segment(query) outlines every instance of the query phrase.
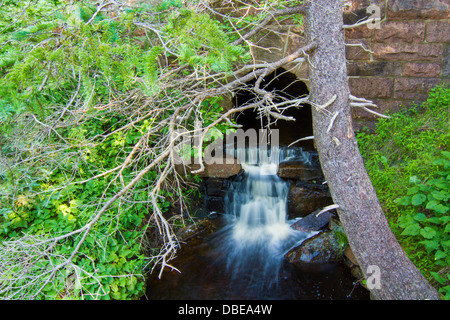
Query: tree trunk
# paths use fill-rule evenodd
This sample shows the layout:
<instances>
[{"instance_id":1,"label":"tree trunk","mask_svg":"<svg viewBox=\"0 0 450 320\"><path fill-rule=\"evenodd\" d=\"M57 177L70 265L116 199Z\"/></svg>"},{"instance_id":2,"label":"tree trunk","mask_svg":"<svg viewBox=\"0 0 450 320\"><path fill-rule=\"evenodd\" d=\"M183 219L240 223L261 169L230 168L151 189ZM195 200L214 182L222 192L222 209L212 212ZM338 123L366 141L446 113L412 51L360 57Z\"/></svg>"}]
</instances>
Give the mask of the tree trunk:
<instances>
[{"instance_id":1,"label":"tree trunk","mask_svg":"<svg viewBox=\"0 0 450 320\"><path fill-rule=\"evenodd\" d=\"M372 297L376 299L439 299L439 295L406 255L393 234L383 212L375 191L365 170L363 160L359 152L352 125L351 108L349 104L349 91L346 64L343 25L342 0L313 0L309 5L306 15L306 32L309 41L316 40L320 41L318 47L310 57L310 100L317 105L324 105L336 94L336 100L328 106L325 111L313 106L313 121L315 141L324 175L328 183L334 203L339 205L338 214L348 238L351 247L371 289Z\"/></svg>"}]
</instances>

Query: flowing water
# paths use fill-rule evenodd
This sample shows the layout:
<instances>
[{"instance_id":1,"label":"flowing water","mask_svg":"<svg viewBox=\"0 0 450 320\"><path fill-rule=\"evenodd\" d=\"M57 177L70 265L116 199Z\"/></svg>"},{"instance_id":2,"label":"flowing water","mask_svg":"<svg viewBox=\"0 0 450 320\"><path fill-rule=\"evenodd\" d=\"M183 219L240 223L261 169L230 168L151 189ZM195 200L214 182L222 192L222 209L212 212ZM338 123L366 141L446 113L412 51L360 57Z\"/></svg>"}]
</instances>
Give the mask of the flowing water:
<instances>
[{"instance_id":1,"label":"flowing water","mask_svg":"<svg viewBox=\"0 0 450 320\"><path fill-rule=\"evenodd\" d=\"M300 269L285 262L283 256L289 249L315 234L299 232L289 227L292 222L287 220L287 198L290 184L277 176L278 163L293 158L307 162L312 162L311 154L298 149L275 148L271 150L247 149L236 149L234 154L240 161L245 173L233 182L225 198L226 214L219 220L220 226L218 230L199 243L194 242L187 247L174 262L177 268L182 268L181 273L174 271L163 273L163 280L156 280L148 285L151 290L146 294L152 299L332 299L360 298L365 296L364 290L354 286L351 276L341 263L329 263L311 266Z\"/></svg>"},{"instance_id":2,"label":"flowing water","mask_svg":"<svg viewBox=\"0 0 450 320\"><path fill-rule=\"evenodd\" d=\"M296 153L294 149L283 149L261 150L255 149L236 149L236 156L240 160L245 173L241 179L233 183L225 199L228 226L218 233L215 245L222 253L221 261L234 280L243 275L248 276L248 284L250 288L260 290L267 290L277 285L279 278L279 273L283 260L284 253L294 245L316 233L307 234L291 229L287 219L287 198L290 184L277 176L278 165L281 161L300 156L304 162L310 162L310 155L305 152Z\"/></svg>"}]
</instances>

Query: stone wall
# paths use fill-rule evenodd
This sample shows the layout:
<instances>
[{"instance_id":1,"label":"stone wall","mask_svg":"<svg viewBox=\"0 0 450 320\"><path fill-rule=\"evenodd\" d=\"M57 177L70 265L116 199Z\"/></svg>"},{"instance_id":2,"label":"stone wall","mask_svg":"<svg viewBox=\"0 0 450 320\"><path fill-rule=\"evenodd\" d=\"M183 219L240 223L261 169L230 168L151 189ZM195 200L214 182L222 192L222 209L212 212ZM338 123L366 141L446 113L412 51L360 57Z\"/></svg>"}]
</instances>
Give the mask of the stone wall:
<instances>
[{"instance_id":1,"label":"stone wall","mask_svg":"<svg viewBox=\"0 0 450 320\"><path fill-rule=\"evenodd\" d=\"M345 34L347 46L348 71L350 90L353 95L373 100L378 106L378 112L394 111L411 106L411 104L424 101L430 89L441 82L450 82L449 51L450 43L449 0L351 0L344 2L344 24L351 25L368 16L367 9L371 4L377 5L380 10L380 28L370 28L364 25L351 29L346 29ZM275 61L306 43L302 30L295 21L286 20L281 24L274 25L255 43L260 47L255 47L254 54L257 60L270 62ZM366 124L370 126L377 117L362 110L354 109L355 130ZM293 65L287 68L308 84L308 65L305 63L300 67Z\"/></svg>"},{"instance_id":2,"label":"stone wall","mask_svg":"<svg viewBox=\"0 0 450 320\"><path fill-rule=\"evenodd\" d=\"M352 29L347 29L345 33L347 43L352 44L362 43L367 51L359 46L347 46L347 52L349 83L352 94L360 97L364 97L372 100L378 105L381 112L388 110L394 111L409 106L414 102L419 103L425 100L430 89L441 82L448 82L450 78L449 53L450 41L449 0L376 0L375 3L379 6L382 19L380 27L371 29L366 26L362 26ZM350 24L367 15L366 9L372 1L364 0L347 1L351 5L348 11L344 13L344 23ZM373 120L374 116L363 111L355 110L354 115L357 120Z\"/></svg>"}]
</instances>

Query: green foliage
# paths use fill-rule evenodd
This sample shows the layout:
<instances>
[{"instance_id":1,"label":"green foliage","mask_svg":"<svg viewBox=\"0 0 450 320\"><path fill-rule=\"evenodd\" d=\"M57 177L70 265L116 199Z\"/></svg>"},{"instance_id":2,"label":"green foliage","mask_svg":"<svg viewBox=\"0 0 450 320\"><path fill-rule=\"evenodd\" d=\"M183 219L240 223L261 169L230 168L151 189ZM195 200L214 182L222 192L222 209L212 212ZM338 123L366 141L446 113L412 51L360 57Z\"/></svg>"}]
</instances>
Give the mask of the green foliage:
<instances>
[{"instance_id":1,"label":"green foliage","mask_svg":"<svg viewBox=\"0 0 450 320\"><path fill-rule=\"evenodd\" d=\"M129 299L141 296L145 290L144 268L147 263L145 253L141 245L143 235L140 229L146 212L152 209L139 203L147 197L145 191L133 193L133 197L137 202L136 206L113 207L100 219L93 232L89 233L73 263L84 271L79 274L79 291L65 292L65 273L60 274L51 286L46 287L39 298L52 299L66 298L101 299ZM97 201L103 196L110 197L120 189L119 183L108 189L109 176L89 181L85 184L72 184L63 189L58 188L60 184L66 181L67 173L74 169L73 159L61 160L60 169L49 173L45 173L45 167L35 173L41 177L28 176L34 181L32 185L24 181L15 187L16 197L13 206L9 205L6 198L1 199L3 206L0 210L0 240L13 239L23 233L44 236L48 234L61 234L75 230L89 222L95 209ZM81 181L90 177L91 172L102 172L102 166L111 167L115 164L115 159L122 153L116 146L132 146L133 138L137 138L137 132L130 132L125 136L120 134L112 135L100 146L85 151L85 162L79 166L76 180ZM87 138L94 133L95 123L85 123L83 127L67 129L73 137ZM66 239L64 246L59 246L57 254L62 255L70 255L79 238ZM63 156L69 155L72 150L68 150ZM111 118L111 124L118 120ZM149 173L149 180L153 173Z\"/></svg>"},{"instance_id":2,"label":"green foliage","mask_svg":"<svg viewBox=\"0 0 450 320\"><path fill-rule=\"evenodd\" d=\"M196 129L195 117L204 126L214 124L223 112L219 97L214 97L193 103L191 92L209 89L226 82L234 66L250 59L248 46L231 44L236 38L236 27L249 30L268 13L228 20L240 21L231 27L195 7L195 1L165 0L156 5L144 4L140 7L125 7L101 10L97 2L86 0L72 2L53 0L3 0L0 9L0 250L3 270L0 276L0 287L3 297L34 297L41 299L136 299L145 291L145 273L161 259L160 253L170 233L163 229L155 216L158 212L170 218L170 228L183 227L185 210L196 191L162 175L169 166L166 161L144 173L137 182L95 220L99 211L144 169L157 157L168 138L168 119L184 106L194 105L177 125L188 130ZM220 139L230 128L228 123L218 123L207 139ZM266 9L287 7L293 1L265 1ZM35 246L28 244L59 236L60 240L49 248L44 241ZM50 270L70 258L70 263L50 274ZM16 288L5 289L11 279L15 279ZM78 231L95 221L88 233ZM22 261L38 259L24 267Z\"/></svg>"},{"instance_id":3,"label":"green foliage","mask_svg":"<svg viewBox=\"0 0 450 320\"><path fill-rule=\"evenodd\" d=\"M71 3L56 0L5 1L0 9L0 146L2 154L0 160L0 242L6 243L27 235L43 238L67 234L86 226L104 203L122 190L124 186L136 177L136 168L145 168L157 152L148 152L134 159L118 173L113 169L124 163L132 150L150 130L161 127L157 134L144 140L148 151L166 139L168 127L162 124L182 102L180 88L160 88L160 78L182 65L184 75L218 73L217 79L225 79L232 66L249 58L248 49L231 44L233 37L229 29L205 13L195 11L179 0L166 0L155 6L145 5L111 15L98 12L94 2L85 0ZM154 203L148 192L161 173L156 169L149 171L133 186L133 190L111 205L93 226L68 267L58 271L52 281L38 294L37 299L134 299L143 295L145 288L145 273L156 261L161 240L149 239L145 227L160 233L159 226L151 226L151 214L158 209L168 216L179 198L187 202L196 190L188 188L176 193L168 180L164 181ZM40 261L28 271L36 276L68 258L81 240L81 233L66 238L53 248L49 260ZM210 98L201 103L197 111L206 126L221 116L220 98ZM165 101L172 107L157 112L153 115L140 118L147 110L138 104L145 99ZM24 271L20 264L14 264L0 281ZM181 227L185 219L173 216L172 227ZM215 131L219 137L230 127L220 123ZM129 96L137 102L139 109L133 110L126 102ZM137 27L138 23L153 26L150 31ZM68 289L68 279L75 279L75 285ZM185 126L191 130L195 124L190 120ZM34 283L35 290L45 282ZM27 284L26 280L20 280L17 285ZM211 82L199 85L212 87Z\"/></svg>"},{"instance_id":4,"label":"green foliage","mask_svg":"<svg viewBox=\"0 0 450 320\"><path fill-rule=\"evenodd\" d=\"M223 27L218 21L214 20L206 13L195 13L188 10L175 10L170 15L165 30L167 34L176 39L176 45L180 52L179 57L180 63L188 63L194 67L211 69L216 72L227 71L231 71L232 65L237 61L249 60L249 54L245 55L244 49L240 46L235 46L230 44L230 40Z\"/></svg>"},{"instance_id":5,"label":"green foliage","mask_svg":"<svg viewBox=\"0 0 450 320\"><path fill-rule=\"evenodd\" d=\"M445 299L450 299L450 293L448 284L450 256L449 257L450 233L448 210L449 212L450 160L449 143L450 139L448 109L450 102L450 88L444 84L431 90L425 103L405 111L391 115L391 120L383 119L378 122L375 134L364 132L359 133L357 138L367 169L392 228L408 255L428 278L435 281Z\"/></svg>"},{"instance_id":6,"label":"green foliage","mask_svg":"<svg viewBox=\"0 0 450 320\"><path fill-rule=\"evenodd\" d=\"M398 220L399 226L404 229L401 236L411 236L415 239L422 239L418 242L423 245L431 256L434 256L435 265L447 268L450 264L450 218L448 214L450 206L449 200L450 196L450 152L442 151L442 158L437 159L432 163L442 168L438 172L439 178L431 179L425 182L421 183L416 176L411 177L410 182L410 187L407 192L407 195L393 200L402 206L413 206L417 212L414 216L410 215L401 216ZM430 271L433 276L440 284L445 285L446 281L441 273ZM450 298L450 291L444 286L441 290L445 295L447 300ZM450 280L450 272L447 271L445 276Z\"/></svg>"}]
</instances>

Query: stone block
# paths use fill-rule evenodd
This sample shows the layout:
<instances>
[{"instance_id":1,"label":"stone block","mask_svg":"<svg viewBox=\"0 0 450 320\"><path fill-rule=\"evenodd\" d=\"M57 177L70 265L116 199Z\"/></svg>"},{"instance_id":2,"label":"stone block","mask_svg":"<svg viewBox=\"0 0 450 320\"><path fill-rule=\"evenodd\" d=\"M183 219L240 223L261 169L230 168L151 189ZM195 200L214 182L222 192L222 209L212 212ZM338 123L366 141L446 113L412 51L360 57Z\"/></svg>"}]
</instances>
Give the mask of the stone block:
<instances>
[{"instance_id":1,"label":"stone block","mask_svg":"<svg viewBox=\"0 0 450 320\"><path fill-rule=\"evenodd\" d=\"M374 29L371 29L364 25L362 25L357 27L349 29L345 29L345 38L348 39L364 39L371 38Z\"/></svg>"},{"instance_id":2,"label":"stone block","mask_svg":"<svg viewBox=\"0 0 450 320\"><path fill-rule=\"evenodd\" d=\"M388 21L381 23L381 29L374 29L374 35L372 39L373 42L394 43L398 42L405 43L416 43L423 42L425 38L425 30L426 24L422 21Z\"/></svg>"},{"instance_id":3,"label":"stone block","mask_svg":"<svg viewBox=\"0 0 450 320\"><path fill-rule=\"evenodd\" d=\"M333 204L333 200L327 191L318 188L314 188L303 186L297 186L293 185L289 191L288 200L288 214L289 218L305 217L318 209L322 209L322 208L327 206Z\"/></svg>"},{"instance_id":4,"label":"stone block","mask_svg":"<svg viewBox=\"0 0 450 320\"><path fill-rule=\"evenodd\" d=\"M446 43L450 42L450 21L431 21L427 23L426 41L430 43L437 42Z\"/></svg>"},{"instance_id":5,"label":"stone block","mask_svg":"<svg viewBox=\"0 0 450 320\"><path fill-rule=\"evenodd\" d=\"M442 60L443 52L443 46L440 44L417 44L397 43L393 44L377 43L372 44L373 56L374 60L393 61L422 61L439 62Z\"/></svg>"},{"instance_id":6,"label":"stone block","mask_svg":"<svg viewBox=\"0 0 450 320\"><path fill-rule=\"evenodd\" d=\"M290 226L297 231L305 232L309 232L318 231L322 229L329 224L332 215L331 211L324 212L319 215L320 210L316 210L316 211L311 213L304 218L300 219Z\"/></svg>"},{"instance_id":7,"label":"stone block","mask_svg":"<svg viewBox=\"0 0 450 320\"><path fill-rule=\"evenodd\" d=\"M411 100L411 102L413 102L417 104L420 104L427 99L427 94L416 93L404 92L395 92L394 95L395 99Z\"/></svg>"},{"instance_id":8,"label":"stone block","mask_svg":"<svg viewBox=\"0 0 450 320\"><path fill-rule=\"evenodd\" d=\"M387 17L389 20L420 19L449 19L450 5L448 0L389 0L387 4Z\"/></svg>"},{"instance_id":9,"label":"stone block","mask_svg":"<svg viewBox=\"0 0 450 320\"><path fill-rule=\"evenodd\" d=\"M388 115L396 112L402 109L405 104L408 104L408 102L400 100L384 99L372 99L373 103L378 107L372 107L368 108L371 109L378 113L384 114ZM354 119L358 120L371 121L375 121L381 118L380 117L365 110L364 109L356 107L352 109L352 115Z\"/></svg>"},{"instance_id":10,"label":"stone block","mask_svg":"<svg viewBox=\"0 0 450 320\"><path fill-rule=\"evenodd\" d=\"M450 44L445 44L444 47L443 59L442 72L442 77L446 77L446 78L450 77Z\"/></svg>"},{"instance_id":11,"label":"stone block","mask_svg":"<svg viewBox=\"0 0 450 320\"><path fill-rule=\"evenodd\" d=\"M360 39L349 39L347 40L346 41L347 45L346 46L346 59L349 60L369 60L370 58L370 43L368 40Z\"/></svg>"},{"instance_id":12,"label":"stone block","mask_svg":"<svg viewBox=\"0 0 450 320\"><path fill-rule=\"evenodd\" d=\"M305 263L318 263L342 261L343 257L343 250L336 234L332 231L324 231L307 239L299 246L289 250L285 257L287 261L296 265L301 265Z\"/></svg>"},{"instance_id":13,"label":"stone block","mask_svg":"<svg viewBox=\"0 0 450 320\"><path fill-rule=\"evenodd\" d=\"M425 101L429 90L436 86L438 84L442 82L442 80L438 78L398 78L395 82L395 90L394 97L397 99L401 99L414 100L417 102Z\"/></svg>"},{"instance_id":14,"label":"stone block","mask_svg":"<svg viewBox=\"0 0 450 320\"><path fill-rule=\"evenodd\" d=\"M234 163L227 164L225 157L221 163L210 163L212 164L204 163L204 171L195 174L201 177L214 178L223 178L221 179L229 178L236 175L240 173L242 169L240 162L236 159L234 159ZM193 171L200 169L200 165L195 163L190 164L176 164L175 167L176 172L182 176L185 176Z\"/></svg>"},{"instance_id":15,"label":"stone block","mask_svg":"<svg viewBox=\"0 0 450 320\"><path fill-rule=\"evenodd\" d=\"M349 85L352 95L359 97L366 98L388 98L392 96L394 80L390 78L381 78L349 78Z\"/></svg>"},{"instance_id":16,"label":"stone block","mask_svg":"<svg viewBox=\"0 0 450 320\"><path fill-rule=\"evenodd\" d=\"M254 39L256 46L252 46L252 55L256 60L258 62L267 62L269 63L277 61L294 52L299 48L303 46L307 43L305 38L298 28L286 26L271 25L266 32L263 32Z\"/></svg>"},{"instance_id":17,"label":"stone block","mask_svg":"<svg viewBox=\"0 0 450 320\"><path fill-rule=\"evenodd\" d=\"M228 185L228 184L227 180L222 179L208 178L204 180L205 189L205 193L207 196L220 197L224 197L227 191Z\"/></svg>"},{"instance_id":18,"label":"stone block","mask_svg":"<svg viewBox=\"0 0 450 320\"><path fill-rule=\"evenodd\" d=\"M288 179L292 179L302 181L309 181L321 179L323 178L323 174L320 167L306 165L301 161L289 160L280 163L278 168L277 175L282 178Z\"/></svg>"},{"instance_id":19,"label":"stone block","mask_svg":"<svg viewBox=\"0 0 450 320\"><path fill-rule=\"evenodd\" d=\"M441 65L437 63L408 63L410 62L404 64L403 76L410 77L439 77L439 76L441 72Z\"/></svg>"},{"instance_id":20,"label":"stone block","mask_svg":"<svg viewBox=\"0 0 450 320\"><path fill-rule=\"evenodd\" d=\"M367 77L368 76L399 76L402 74L403 64L402 62L375 61L374 61L350 61L347 65L347 71L349 76Z\"/></svg>"}]
</instances>

